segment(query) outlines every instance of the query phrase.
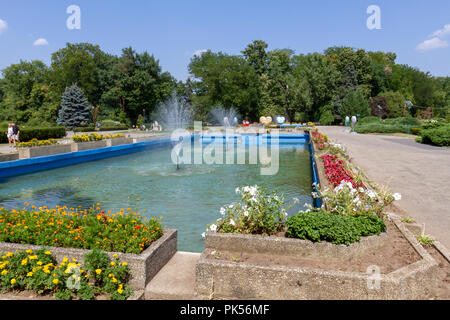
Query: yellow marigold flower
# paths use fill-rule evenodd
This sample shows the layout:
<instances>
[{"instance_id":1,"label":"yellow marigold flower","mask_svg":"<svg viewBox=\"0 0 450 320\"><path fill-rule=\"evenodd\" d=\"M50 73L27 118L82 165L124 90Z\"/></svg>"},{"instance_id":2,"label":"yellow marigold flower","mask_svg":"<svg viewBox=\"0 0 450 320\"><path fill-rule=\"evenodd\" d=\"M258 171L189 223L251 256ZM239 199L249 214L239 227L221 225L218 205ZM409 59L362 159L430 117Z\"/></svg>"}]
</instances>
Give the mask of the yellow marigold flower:
<instances>
[{"instance_id":1,"label":"yellow marigold flower","mask_svg":"<svg viewBox=\"0 0 450 320\"><path fill-rule=\"evenodd\" d=\"M63 263L67 263L68 262L68 258L66 257L64 257L62 261Z\"/></svg>"},{"instance_id":2,"label":"yellow marigold flower","mask_svg":"<svg viewBox=\"0 0 450 320\"><path fill-rule=\"evenodd\" d=\"M27 275L27 277L32 277L33 276L33 272L28 272Z\"/></svg>"},{"instance_id":3,"label":"yellow marigold flower","mask_svg":"<svg viewBox=\"0 0 450 320\"><path fill-rule=\"evenodd\" d=\"M45 253L46 255L50 255L52 253L50 251L46 251Z\"/></svg>"},{"instance_id":4,"label":"yellow marigold flower","mask_svg":"<svg viewBox=\"0 0 450 320\"><path fill-rule=\"evenodd\" d=\"M122 266L126 267L124 266L127 266L127 262L123 262L122 265Z\"/></svg>"},{"instance_id":5,"label":"yellow marigold flower","mask_svg":"<svg viewBox=\"0 0 450 320\"><path fill-rule=\"evenodd\" d=\"M118 255L116 254L112 255L115 257L113 258L118 258Z\"/></svg>"},{"instance_id":6,"label":"yellow marigold flower","mask_svg":"<svg viewBox=\"0 0 450 320\"><path fill-rule=\"evenodd\" d=\"M34 252L30 249L25 251L27 252L26 253L30 254Z\"/></svg>"},{"instance_id":7,"label":"yellow marigold flower","mask_svg":"<svg viewBox=\"0 0 450 320\"><path fill-rule=\"evenodd\" d=\"M120 294L124 293L122 292L124 291L120 288L116 291Z\"/></svg>"},{"instance_id":8,"label":"yellow marigold flower","mask_svg":"<svg viewBox=\"0 0 450 320\"><path fill-rule=\"evenodd\" d=\"M113 277L113 274L109 273L111 274L108 274L109 279L110 278Z\"/></svg>"},{"instance_id":9,"label":"yellow marigold flower","mask_svg":"<svg viewBox=\"0 0 450 320\"><path fill-rule=\"evenodd\" d=\"M59 279L53 279L52 283L53 281L53 284L57 285L59 283Z\"/></svg>"},{"instance_id":10,"label":"yellow marigold flower","mask_svg":"<svg viewBox=\"0 0 450 320\"><path fill-rule=\"evenodd\" d=\"M38 260L37 265L41 266L43 264L40 260L39 262Z\"/></svg>"},{"instance_id":11,"label":"yellow marigold flower","mask_svg":"<svg viewBox=\"0 0 450 320\"><path fill-rule=\"evenodd\" d=\"M36 255L32 255L34 256L29 256L29 260L35 260L39 257Z\"/></svg>"},{"instance_id":12,"label":"yellow marigold flower","mask_svg":"<svg viewBox=\"0 0 450 320\"><path fill-rule=\"evenodd\" d=\"M97 275L100 275L102 272L102 270L100 269L96 269L95 271Z\"/></svg>"},{"instance_id":13,"label":"yellow marigold flower","mask_svg":"<svg viewBox=\"0 0 450 320\"><path fill-rule=\"evenodd\" d=\"M3 270L1 273L1 275L5 275L9 272L7 270Z\"/></svg>"},{"instance_id":14,"label":"yellow marigold flower","mask_svg":"<svg viewBox=\"0 0 450 320\"><path fill-rule=\"evenodd\" d=\"M11 279L10 283L13 285L17 282L16 279L12 278L14 279Z\"/></svg>"},{"instance_id":15,"label":"yellow marigold flower","mask_svg":"<svg viewBox=\"0 0 450 320\"><path fill-rule=\"evenodd\" d=\"M22 266L26 265L28 263L28 259L26 258L22 260L21 263Z\"/></svg>"},{"instance_id":16,"label":"yellow marigold flower","mask_svg":"<svg viewBox=\"0 0 450 320\"><path fill-rule=\"evenodd\" d=\"M5 255L8 257L12 257L13 255L13 253L11 252L9 252Z\"/></svg>"},{"instance_id":17,"label":"yellow marigold flower","mask_svg":"<svg viewBox=\"0 0 450 320\"><path fill-rule=\"evenodd\" d=\"M110 262L111 266L115 266L115 262L111 262L111 264Z\"/></svg>"}]
</instances>

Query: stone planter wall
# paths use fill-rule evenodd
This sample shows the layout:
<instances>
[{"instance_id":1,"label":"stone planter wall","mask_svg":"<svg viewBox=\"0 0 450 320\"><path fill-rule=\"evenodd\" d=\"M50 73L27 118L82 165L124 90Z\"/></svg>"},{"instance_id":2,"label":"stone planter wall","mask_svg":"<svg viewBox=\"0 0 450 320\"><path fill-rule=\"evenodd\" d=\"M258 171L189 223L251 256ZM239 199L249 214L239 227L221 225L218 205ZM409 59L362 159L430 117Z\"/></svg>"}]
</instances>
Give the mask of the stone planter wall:
<instances>
[{"instance_id":1,"label":"stone planter wall","mask_svg":"<svg viewBox=\"0 0 450 320\"><path fill-rule=\"evenodd\" d=\"M344 245L336 245L326 242L315 243L307 240L295 239L272 236L244 235L240 234L208 233L206 236L206 249L221 250L236 252L255 253L278 255L300 258L319 259L325 257L328 259L336 261L349 261L368 252L372 252L383 246L387 239L387 234L383 233L377 236L362 237L360 241L352 244L348 246Z\"/></svg>"},{"instance_id":2,"label":"stone planter wall","mask_svg":"<svg viewBox=\"0 0 450 320\"><path fill-rule=\"evenodd\" d=\"M70 153L71 151L71 145L69 144L59 144L55 145L43 146L38 147L26 148L20 148L19 151L19 158L22 159L26 159L44 156L46 156L64 153Z\"/></svg>"},{"instance_id":3,"label":"stone planter wall","mask_svg":"<svg viewBox=\"0 0 450 320\"><path fill-rule=\"evenodd\" d=\"M107 147L122 145L127 144L133 144L133 139L131 138L117 138L115 139L110 139L106 140Z\"/></svg>"},{"instance_id":4,"label":"stone planter wall","mask_svg":"<svg viewBox=\"0 0 450 320\"><path fill-rule=\"evenodd\" d=\"M171 258L177 252L177 230L164 230L163 236L150 245L151 246L144 251L139 255L135 254L116 253L121 261L126 261L131 271L132 276L129 285L137 290L143 290L148 283ZM44 247L51 251L60 264L65 256L70 259L76 259L82 262L84 256L89 250L66 248ZM25 250L29 249L36 250L42 248L42 246L29 245L6 243L0 243L0 252L14 252L17 250ZM115 252L106 252L112 258Z\"/></svg>"},{"instance_id":5,"label":"stone planter wall","mask_svg":"<svg viewBox=\"0 0 450 320\"><path fill-rule=\"evenodd\" d=\"M89 150L93 149L102 148L107 146L107 144L106 140L102 140L98 141L93 141L76 143L72 143L71 146L71 152L76 152L85 150Z\"/></svg>"},{"instance_id":6,"label":"stone planter wall","mask_svg":"<svg viewBox=\"0 0 450 320\"><path fill-rule=\"evenodd\" d=\"M438 267L437 263L419 243L412 233L398 220L393 220L397 227L422 259L389 273L377 275L379 286L370 286L374 281L373 275L359 272L347 272L336 270L328 270L278 265L256 264L244 262L232 262L207 257L216 249L206 248L196 266L196 291L199 296L229 299L279 299L288 300L311 299L347 300L376 299L427 299L434 296L434 290L438 284L436 275ZM247 250L257 250L255 246ZM234 248L241 245L237 244Z\"/></svg>"},{"instance_id":7,"label":"stone planter wall","mask_svg":"<svg viewBox=\"0 0 450 320\"><path fill-rule=\"evenodd\" d=\"M0 154L0 162L4 162L11 161L19 160L19 153L10 153L8 154Z\"/></svg>"}]
</instances>

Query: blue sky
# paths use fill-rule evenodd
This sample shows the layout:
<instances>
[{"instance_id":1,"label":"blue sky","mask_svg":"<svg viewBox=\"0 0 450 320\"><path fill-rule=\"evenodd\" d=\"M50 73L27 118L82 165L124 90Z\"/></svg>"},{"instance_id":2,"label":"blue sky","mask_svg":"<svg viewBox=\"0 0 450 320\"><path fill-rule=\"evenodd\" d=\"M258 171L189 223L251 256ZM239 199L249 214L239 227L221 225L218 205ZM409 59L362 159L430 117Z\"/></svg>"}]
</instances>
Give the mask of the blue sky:
<instances>
[{"instance_id":1,"label":"blue sky","mask_svg":"<svg viewBox=\"0 0 450 320\"><path fill-rule=\"evenodd\" d=\"M450 1L446 0L333 0L297 1L291 0L226 0L222 1L208 0L173 1L131 0L127 1L83 0L27 0L0 0L0 70L21 60L40 59L49 65L52 52L65 46L66 42L89 42L99 44L104 51L114 54L120 54L122 48L131 46L139 52L146 50L159 59L164 71L168 71L179 80L185 80L188 74L187 66L194 52L205 49L238 54L253 40L265 40L269 45L269 49L289 48L298 53L321 52L329 46L342 45L374 51L392 51L397 53L397 62L411 65L436 76L450 76ZM81 30L70 30L66 28L67 7L74 4L81 8ZM381 10L381 30L369 30L365 23L369 16L366 12L369 5L378 5ZM34 45L35 41L42 38L41 45Z\"/></svg>"}]
</instances>

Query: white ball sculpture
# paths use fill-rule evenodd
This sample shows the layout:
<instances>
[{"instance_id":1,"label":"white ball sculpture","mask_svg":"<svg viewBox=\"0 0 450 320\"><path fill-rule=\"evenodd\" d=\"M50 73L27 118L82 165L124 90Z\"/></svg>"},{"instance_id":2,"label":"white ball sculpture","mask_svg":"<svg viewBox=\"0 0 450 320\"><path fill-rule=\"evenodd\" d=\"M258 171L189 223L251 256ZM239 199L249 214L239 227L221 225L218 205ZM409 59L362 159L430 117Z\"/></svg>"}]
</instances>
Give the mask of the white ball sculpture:
<instances>
[{"instance_id":1,"label":"white ball sculpture","mask_svg":"<svg viewBox=\"0 0 450 320\"><path fill-rule=\"evenodd\" d=\"M286 123L285 122L285 117L283 116L277 116L276 118L276 122L281 125L282 124Z\"/></svg>"}]
</instances>

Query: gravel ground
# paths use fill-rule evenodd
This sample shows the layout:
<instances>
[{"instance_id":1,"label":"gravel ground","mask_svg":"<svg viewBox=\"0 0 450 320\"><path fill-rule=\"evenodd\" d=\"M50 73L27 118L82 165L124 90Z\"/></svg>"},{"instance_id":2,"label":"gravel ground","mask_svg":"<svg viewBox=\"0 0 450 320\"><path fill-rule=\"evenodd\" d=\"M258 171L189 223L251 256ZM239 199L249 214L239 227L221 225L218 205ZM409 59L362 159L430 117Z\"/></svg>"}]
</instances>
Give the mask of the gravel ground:
<instances>
[{"instance_id":1,"label":"gravel ground","mask_svg":"<svg viewBox=\"0 0 450 320\"><path fill-rule=\"evenodd\" d=\"M319 131L328 135L330 139L346 146L354 163L360 167L371 180L380 185L388 185L393 192L401 192L402 200L396 202L396 206L401 209L418 223L425 224L425 233L430 234L450 249L450 148L442 148L416 143L414 139L396 136L351 134L344 131L344 127L330 126L332 127L319 127Z\"/></svg>"}]
</instances>

